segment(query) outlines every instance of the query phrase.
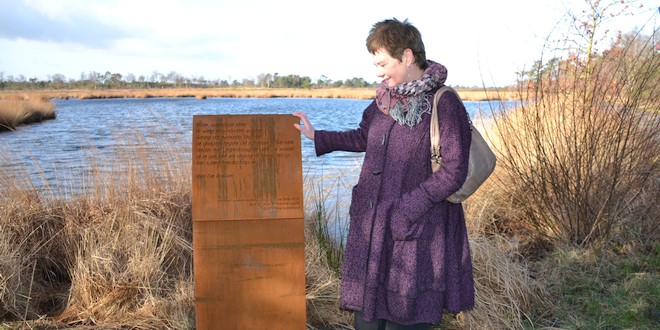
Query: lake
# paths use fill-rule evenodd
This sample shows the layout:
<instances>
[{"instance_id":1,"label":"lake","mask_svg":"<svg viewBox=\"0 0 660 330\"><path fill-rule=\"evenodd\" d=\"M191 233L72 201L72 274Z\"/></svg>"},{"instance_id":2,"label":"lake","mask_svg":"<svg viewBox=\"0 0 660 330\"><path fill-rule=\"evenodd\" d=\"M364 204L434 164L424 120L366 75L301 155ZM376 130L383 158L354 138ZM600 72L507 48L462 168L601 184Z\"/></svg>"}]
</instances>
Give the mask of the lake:
<instances>
[{"instance_id":1,"label":"lake","mask_svg":"<svg viewBox=\"0 0 660 330\"><path fill-rule=\"evenodd\" d=\"M305 111L317 130L345 130L357 127L364 108L370 104L370 100L281 98L212 98L201 100L190 98L149 98L145 99L94 99L90 100L70 99L56 99L57 119L20 127L14 132L0 133L0 175L29 176L29 181L38 188L46 185L64 195L80 193L86 189L84 181L79 181L80 174L89 172L90 162L98 164L112 161L117 152L143 144L168 139L178 146L176 150L184 154L185 159L190 159L192 136L192 115L227 114L288 114L298 111ZM313 178L326 189L331 188L339 198L344 198L356 181L362 160L362 153L337 152L319 157L315 156L312 141L302 137L303 172L306 180ZM480 108L487 106L488 102L464 102L472 117Z\"/></svg>"}]
</instances>

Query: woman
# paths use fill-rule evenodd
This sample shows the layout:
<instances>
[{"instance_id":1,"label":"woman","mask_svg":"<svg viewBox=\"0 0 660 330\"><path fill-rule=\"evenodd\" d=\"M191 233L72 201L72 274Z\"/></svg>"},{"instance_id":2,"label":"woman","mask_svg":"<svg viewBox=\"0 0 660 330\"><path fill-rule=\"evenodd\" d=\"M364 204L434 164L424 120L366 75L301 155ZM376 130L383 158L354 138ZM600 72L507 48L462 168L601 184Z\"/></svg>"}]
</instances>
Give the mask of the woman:
<instances>
[{"instance_id":1,"label":"woman","mask_svg":"<svg viewBox=\"0 0 660 330\"><path fill-rule=\"evenodd\" d=\"M419 31L406 20L388 19L375 24L370 31L366 44L382 81L376 93L376 98L365 110L358 128L343 132L315 130L304 112L293 113L303 122L294 126L314 142L317 156L338 150L365 153L359 181L353 189L350 210L350 224L342 270L341 307L355 312L355 329L424 329L441 322L443 309L456 312L472 308L474 304L474 288L470 253L462 205L449 203L445 199L460 188L466 178L470 140L469 120L465 108L454 93L444 93L438 103L443 163L440 171L432 172L429 158L430 142L429 127L434 93L444 84L448 72L443 65L426 59L424 46Z\"/></svg>"}]
</instances>

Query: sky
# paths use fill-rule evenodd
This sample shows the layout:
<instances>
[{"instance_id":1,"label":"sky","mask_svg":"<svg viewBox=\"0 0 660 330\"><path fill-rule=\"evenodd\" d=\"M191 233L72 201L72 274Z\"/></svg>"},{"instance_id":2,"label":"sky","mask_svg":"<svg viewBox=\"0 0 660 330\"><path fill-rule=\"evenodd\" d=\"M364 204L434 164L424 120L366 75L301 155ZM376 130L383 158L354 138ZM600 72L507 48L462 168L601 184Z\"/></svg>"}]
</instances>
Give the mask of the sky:
<instances>
[{"instance_id":1,"label":"sky","mask_svg":"<svg viewBox=\"0 0 660 330\"><path fill-rule=\"evenodd\" d=\"M155 71L165 75L173 71L187 78L202 77L208 80L232 80L255 79L261 74L309 76L313 81L323 77L335 81L361 77L369 82L380 81L364 42L373 23L389 18L407 19L420 30L426 47L427 58L444 64L450 73L446 84L454 86L503 86L515 82L516 74L541 58L546 40L555 34L567 31L567 10L579 14L585 7L585 0L389 1L336 0L330 1L282 0L0 0L0 72L5 76L46 79L57 73L76 80L92 72L143 75L148 79ZM642 8L635 7L634 14L605 22L603 30L630 32L641 28L649 36L660 26L659 0L635 0Z\"/></svg>"}]
</instances>

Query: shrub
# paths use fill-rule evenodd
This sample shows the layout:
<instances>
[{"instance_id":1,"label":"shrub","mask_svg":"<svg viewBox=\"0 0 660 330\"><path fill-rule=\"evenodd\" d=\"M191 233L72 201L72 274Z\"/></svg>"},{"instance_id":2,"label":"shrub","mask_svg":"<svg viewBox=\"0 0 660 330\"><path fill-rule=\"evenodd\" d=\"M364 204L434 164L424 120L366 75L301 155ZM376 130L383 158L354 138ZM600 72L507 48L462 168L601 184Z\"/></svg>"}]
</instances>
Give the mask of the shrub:
<instances>
[{"instance_id":1,"label":"shrub","mask_svg":"<svg viewBox=\"0 0 660 330\"><path fill-rule=\"evenodd\" d=\"M498 165L500 169L495 177L512 210L517 210L515 214L509 214L549 238L581 245L612 237L614 229L634 224L650 226L649 230L657 229L659 168L658 169L660 113L660 83L660 58L649 39L634 33L617 39L611 49L598 56L592 52L593 30L582 33L588 44L587 48L569 47L564 58L553 58L543 66L538 65L519 81L520 101L515 108L503 109L494 116L493 140L499 153Z\"/></svg>"}]
</instances>

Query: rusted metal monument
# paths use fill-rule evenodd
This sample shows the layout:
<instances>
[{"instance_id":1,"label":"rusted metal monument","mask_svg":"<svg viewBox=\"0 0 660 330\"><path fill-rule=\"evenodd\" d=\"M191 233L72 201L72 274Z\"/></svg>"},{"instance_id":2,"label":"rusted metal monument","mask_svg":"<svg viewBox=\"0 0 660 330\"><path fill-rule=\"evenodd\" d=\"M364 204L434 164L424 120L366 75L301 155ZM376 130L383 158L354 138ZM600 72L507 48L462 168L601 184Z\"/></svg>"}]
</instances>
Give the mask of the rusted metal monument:
<instances>
[{"instance_id":1,"label":"rusted metal monument","mask_svg":"<svg viewBox=\"0 0 660 330\"><path fill-rule=\"evenodd\" d=\"M192 174L192 205L196 325L197 329L305 329L304 205L303 201L301 145L300 132L292 126L300 120L292 115L195 115L193 119Z\"/></svg>"}]
</instances>

